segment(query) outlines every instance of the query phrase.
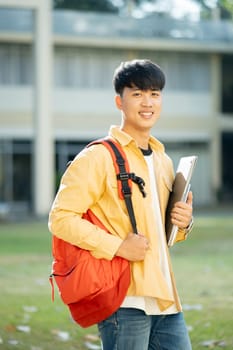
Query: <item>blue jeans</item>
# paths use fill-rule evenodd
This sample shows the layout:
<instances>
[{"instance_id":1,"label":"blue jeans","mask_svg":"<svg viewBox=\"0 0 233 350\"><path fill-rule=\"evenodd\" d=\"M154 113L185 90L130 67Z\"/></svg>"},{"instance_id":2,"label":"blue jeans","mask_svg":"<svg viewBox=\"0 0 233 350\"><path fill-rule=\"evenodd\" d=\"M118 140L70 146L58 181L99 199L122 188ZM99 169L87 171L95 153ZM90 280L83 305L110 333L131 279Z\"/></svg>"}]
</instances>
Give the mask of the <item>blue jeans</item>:
<instances>
[{"instance_id":1,"label":"blue jeans","mask_svg":"<svg viewBox=\"0 0 233 350\"><path fill-rule=\"evenodd\" d=\"M188 333L183 316L183 313L179 313L170 315L153 315L149 316L139 309L127 308L120 308L118 311L105 320L99 323L98 326L102 342L102 349L105 350L190 350L192 349Z\"/></svg>"}]
</instances>

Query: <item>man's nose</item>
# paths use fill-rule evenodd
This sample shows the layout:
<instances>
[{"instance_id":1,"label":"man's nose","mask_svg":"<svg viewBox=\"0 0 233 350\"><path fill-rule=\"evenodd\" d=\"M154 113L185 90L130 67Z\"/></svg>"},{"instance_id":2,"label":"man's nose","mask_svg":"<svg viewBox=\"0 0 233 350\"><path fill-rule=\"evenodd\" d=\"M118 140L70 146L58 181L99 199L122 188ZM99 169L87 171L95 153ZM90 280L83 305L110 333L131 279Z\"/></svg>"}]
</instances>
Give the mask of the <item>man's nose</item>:
<instances>
[{"instance_id":1,"label":"man's nose","mask_svg":"<svg viewBox=\"0 0 233 350\"><path fill-rule=\"evenodd\" d=\"M147 106L151 107L152 105L152 101L151 96L145 95L144 95L142 101L142 105L144 106L146 106L149 107Z\"/></svg>"}]
</instances>

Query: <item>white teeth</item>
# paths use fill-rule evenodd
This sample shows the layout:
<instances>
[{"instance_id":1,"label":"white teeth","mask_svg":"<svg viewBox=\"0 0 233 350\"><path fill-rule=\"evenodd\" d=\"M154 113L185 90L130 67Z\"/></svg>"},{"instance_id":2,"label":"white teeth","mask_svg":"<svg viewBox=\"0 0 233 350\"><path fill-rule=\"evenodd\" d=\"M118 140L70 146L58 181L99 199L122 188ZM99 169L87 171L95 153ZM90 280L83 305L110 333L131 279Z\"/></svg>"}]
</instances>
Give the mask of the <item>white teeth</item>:
<instances>
[{"instance_id":1,"label":"white teeth","mask_svg":"<svg viewBox=\"0 0 233 350\"><path fill-rule=\"evenodd\" d=\"M142 112L139 114L146 116L151 116L152 114L152 112Z\"/></svg>"}]
</instances>

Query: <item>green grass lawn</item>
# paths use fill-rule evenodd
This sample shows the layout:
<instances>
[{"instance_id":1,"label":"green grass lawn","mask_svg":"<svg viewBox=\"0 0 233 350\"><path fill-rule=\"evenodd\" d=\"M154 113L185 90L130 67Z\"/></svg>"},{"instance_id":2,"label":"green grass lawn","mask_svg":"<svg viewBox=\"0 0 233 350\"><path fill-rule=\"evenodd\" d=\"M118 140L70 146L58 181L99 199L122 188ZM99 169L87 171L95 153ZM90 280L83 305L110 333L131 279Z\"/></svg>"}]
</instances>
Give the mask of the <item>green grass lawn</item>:
<instances>
[{"instance_id":1,"label":"green grass lawn","mask_svg":"<svg viewBox=\"0 0 233 350\"><path fill-rule=\"evenodd\" d=\"M94 344L98 349L99 342L94 339L97 334L96 327L84 330L72 322L67 309L61 302L57 293L53 304L51 300L51 291L48 279L52 260L50 251L51 243L46 222L30 222L15 224L0 224L0 289L1 293L0 304L0 349L41 350L74 350L95 349ZM171 248L173 264L179 291L194 350L209 349L233 349L233 323L232 319L233 307L233 276L232 272L233 260L232 248L233 238L233 218L229 216L218 217L214 216L197 216L194 229L188 240Z\"/></svg>"}]
</instances>

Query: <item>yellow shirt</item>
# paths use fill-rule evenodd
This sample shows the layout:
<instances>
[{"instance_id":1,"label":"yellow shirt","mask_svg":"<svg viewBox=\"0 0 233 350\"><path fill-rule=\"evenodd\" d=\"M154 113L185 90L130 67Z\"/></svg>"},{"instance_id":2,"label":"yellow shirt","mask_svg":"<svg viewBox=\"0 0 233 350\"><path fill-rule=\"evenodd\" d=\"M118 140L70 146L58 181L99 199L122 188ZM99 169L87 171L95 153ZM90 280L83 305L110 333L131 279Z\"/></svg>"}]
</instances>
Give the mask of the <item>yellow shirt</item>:
<instances>
[{"instance_id":1,"label":"yellow shirt","mask_svg":"<svg viewBox=\"0 0 233 350\"><path fill-rule=\"evenodd\" d=\"M91 251L92 255L98 258L112 259L122 242L132 230L124 200L119 199L117 188L116 174L110 153L103 145L99 144L86 148L76 157L63 176L49 216L49 228L54 235L72 244ZM174 293L174 297L171 295L159 263L158 235L156 234L157 226L153 212L148 169L143 156L135 141L127 134L123 132L117 127L111 127L109 135L120 143L124 150L129 163L130 171L144 179L147 196L144 199L136 184L132 183L132 200L137 223L138 231L147 237L150 242L150 248L147 252L144 261L131 263L131 282L127 295L132 296L148 296L156 299L162 312L175 302L177 309L181 310L180 304L176 289L170 261L168 249L166 250L170 267ZM163 145L151 136L149 142L154 154L155 172L163 226L165 218L165 212L174 177L172 162L165 153ZM111 235L81 217L90 208L109 231ZM179 230L178 240L185 239L185 231Z\"/></svg>"}]
</instances>

